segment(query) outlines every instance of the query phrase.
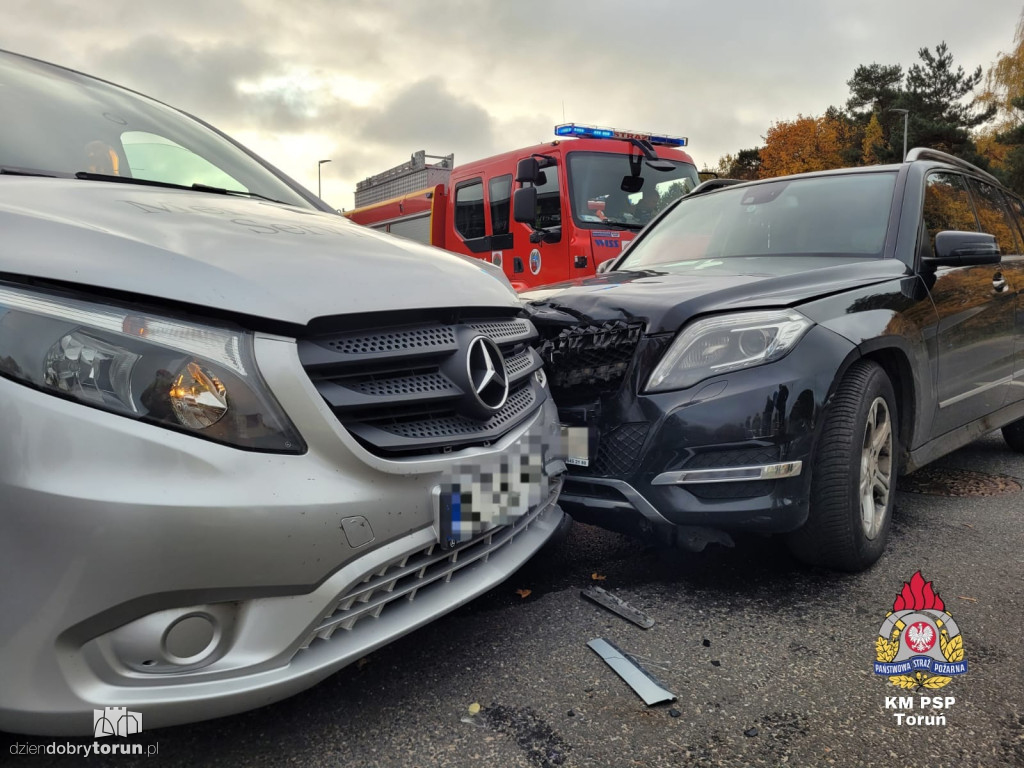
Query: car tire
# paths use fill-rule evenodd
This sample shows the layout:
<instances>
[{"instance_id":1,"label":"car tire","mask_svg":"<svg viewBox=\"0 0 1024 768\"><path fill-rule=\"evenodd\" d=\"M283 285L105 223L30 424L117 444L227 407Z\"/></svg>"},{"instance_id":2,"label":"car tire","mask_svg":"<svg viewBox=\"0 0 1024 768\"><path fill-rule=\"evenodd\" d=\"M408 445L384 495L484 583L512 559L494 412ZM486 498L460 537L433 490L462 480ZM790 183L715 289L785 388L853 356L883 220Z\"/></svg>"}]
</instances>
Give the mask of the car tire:
<instances>
[{"instance_id":1,"label":"car tire","mask_svg":"<svg viewBox=\"0 0 1024 768\"><path fill-rule=\"evenodd\" d=\"M789 549L799 559L808 564L852 572L862 571L877 561L885 548L890 529L898 468L898 417L893 387L884 370L873 361L856 362L843 378L828 408L813 460L809 517L804 526L788 536Z\"/></svg>"},{"instance_id":2,"label":"car tire","mask_svg":"<svg viewBox=\"0 0 1024 768\"><path fill-rule=\"evenodd\" d=\"M1024 417L1003 427L1001 431L1004 440L1009 448L1018 453L1024 453Z\"/></svg>"}]
</instances>

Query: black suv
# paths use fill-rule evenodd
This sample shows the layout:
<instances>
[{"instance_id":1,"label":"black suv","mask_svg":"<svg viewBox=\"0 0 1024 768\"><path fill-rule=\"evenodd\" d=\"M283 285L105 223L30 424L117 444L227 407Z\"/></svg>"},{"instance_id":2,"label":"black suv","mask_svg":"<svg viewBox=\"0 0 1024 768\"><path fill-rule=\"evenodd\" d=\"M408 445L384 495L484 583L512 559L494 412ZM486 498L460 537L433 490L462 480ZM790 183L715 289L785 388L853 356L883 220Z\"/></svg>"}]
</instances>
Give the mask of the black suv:
<instances>
[{"instance_id":1,"label":"black suv","mask_svg":"<svg viewBox=\"0 0 1024 768\"><path fill-rule=\"evenodd\" d=\"M661 214L604 275L526 293L527 307L546 338L542 354L569 438L571 475L560 498L578 520L654 536L696 550L713 540L729 544L731 531L785 533L794 553L805 562L855 572L876 562L888 540L896 479L1000 426L1011 449L1024 452L1024 205L983 170L941 152L915 148L901 165L836 170L698 190Z\"/></svg>"}]
</instances>

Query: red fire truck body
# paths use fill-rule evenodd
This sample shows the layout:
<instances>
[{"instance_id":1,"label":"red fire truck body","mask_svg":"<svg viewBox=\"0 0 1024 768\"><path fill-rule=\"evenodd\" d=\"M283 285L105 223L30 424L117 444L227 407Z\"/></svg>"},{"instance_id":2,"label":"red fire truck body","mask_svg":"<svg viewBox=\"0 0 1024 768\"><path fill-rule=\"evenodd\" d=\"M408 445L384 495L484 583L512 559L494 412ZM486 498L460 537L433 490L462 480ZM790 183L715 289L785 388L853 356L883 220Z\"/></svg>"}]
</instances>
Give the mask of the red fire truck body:
<instances>
[{"instance_id":1,"label":"red fire truck body","mask_svg":"<svg viewBox=\"0 0 1024 768\"><path fill-rule=\"evenodd\" d=\"M448 181L344 213L355 222L491 262L501 267L517 291L594 274L598 264L617 256L655 213L699 184L698 173L690 156L677 147L685 146L686 139L614 131L570 124L556 127L556 134L566 138L497 155L453 168Z\"/></svg>"}]
</instances>

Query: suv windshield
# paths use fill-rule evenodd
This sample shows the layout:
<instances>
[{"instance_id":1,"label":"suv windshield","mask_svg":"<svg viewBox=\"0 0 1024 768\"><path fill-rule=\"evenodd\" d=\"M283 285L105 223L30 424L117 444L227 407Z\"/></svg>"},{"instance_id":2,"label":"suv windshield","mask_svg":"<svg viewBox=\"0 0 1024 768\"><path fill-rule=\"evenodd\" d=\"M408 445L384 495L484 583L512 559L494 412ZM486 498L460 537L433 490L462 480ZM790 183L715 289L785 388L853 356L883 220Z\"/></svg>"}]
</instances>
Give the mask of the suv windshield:
<instances>
[{"instance_id":1,"label":"suv windshield","mask_svg":"<svg viewBox=\"0 0 1024 768\"><path fill-rule=\"evenodd\" d=\"M571 152L568 157L569 188L574 220L579 227L604 227L616 225L628 228L640 228L671 202L689 192L700 183L695 166L677 161L672 171L660 171L649 168L635 150L631 153Z\"/></svg>"},{"instance_id":2,"label":"suv windshield","mask_svg":"<svg viewBox=\"0 0 1024 768\"><path fill-rule=\"evenodd\" d=\"M0 89L4 112L0 124L0 165L9 172L25 172L68 177L79 173L188 186L198 185L259 196L307 208L315 207L276 175L220 134L182 113L153 100L114 85L38 61L0 52Z\"/></svg>"},{"instance_id":3,"label":"suv windshield","mask_svg":"<svg viewBox=\"0 0 1024 768\"><path fill-rule=\"evenodd\" d=\"M731 257L760 256L830 256L881 257L886 233L896 177L896 172L876 172L786 179L736 187L729 187L684 201L634 244L620 269L637 269L658 265L683 264Z\"/></svg>"}]
</instances>

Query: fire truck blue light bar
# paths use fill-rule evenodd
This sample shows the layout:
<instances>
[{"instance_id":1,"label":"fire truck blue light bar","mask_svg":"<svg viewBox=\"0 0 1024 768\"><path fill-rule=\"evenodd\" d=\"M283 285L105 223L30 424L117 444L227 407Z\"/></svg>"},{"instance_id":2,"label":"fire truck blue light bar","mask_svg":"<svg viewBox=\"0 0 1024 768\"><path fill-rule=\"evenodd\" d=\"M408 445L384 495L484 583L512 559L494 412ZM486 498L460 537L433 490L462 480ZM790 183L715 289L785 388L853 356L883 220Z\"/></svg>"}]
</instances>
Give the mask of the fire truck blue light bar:
<instances>
[{"instance_id":1,"label":"fire truck blue light bar","mask_svg":"<svg viewBox=\"0 0 1024 768\"><path fill-rule=\"evenodd\" d=\"M627 140L636 139L649 142L654 145L684 147L688 145L688 139L684 137L677 137L627 131L622 131L606 128L569 123L555 126L555 136L569 136L586 138L615 139Z\"/></svg>"}]
</instances>

